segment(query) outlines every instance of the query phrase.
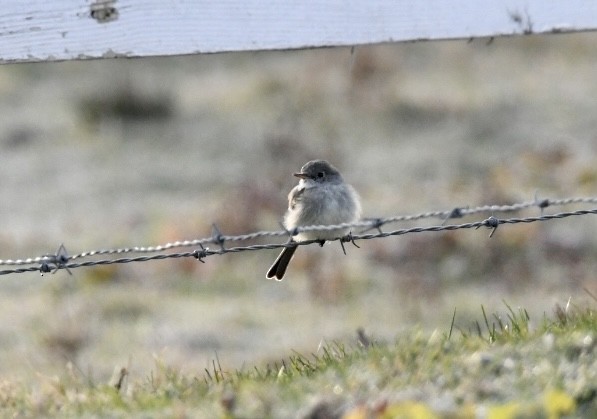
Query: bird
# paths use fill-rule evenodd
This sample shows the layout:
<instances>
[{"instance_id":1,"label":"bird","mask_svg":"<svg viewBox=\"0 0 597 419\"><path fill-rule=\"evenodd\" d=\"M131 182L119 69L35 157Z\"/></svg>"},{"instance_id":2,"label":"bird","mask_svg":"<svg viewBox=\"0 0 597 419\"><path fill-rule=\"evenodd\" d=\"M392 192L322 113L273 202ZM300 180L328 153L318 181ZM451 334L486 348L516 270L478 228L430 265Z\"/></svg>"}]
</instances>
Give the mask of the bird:
<instances>
[{"instance_id":1,"label":"bird","mask_svg":"<svg viewBox=\"0 0 597 419\"><path fill-rule=\"evenodd\" d=\"M361 215L361 207L359 195L351 185L345 182L339 171L331 164L324 160L312 160L303 165L300 172L293 174L300 179L298 184L288 193L288 209L285 215L283 225L290 233L298 227L318 225L335 225L347 223L353 223L359 220ZM266 274L267 279L282 280L298 246L292 243L311 240L319 240L322 247L326 240L332 240L348 234L350 227L330 230L310 231L302 231L292 237L289 246L284 248Z\"/></svg>"}]
</instances>

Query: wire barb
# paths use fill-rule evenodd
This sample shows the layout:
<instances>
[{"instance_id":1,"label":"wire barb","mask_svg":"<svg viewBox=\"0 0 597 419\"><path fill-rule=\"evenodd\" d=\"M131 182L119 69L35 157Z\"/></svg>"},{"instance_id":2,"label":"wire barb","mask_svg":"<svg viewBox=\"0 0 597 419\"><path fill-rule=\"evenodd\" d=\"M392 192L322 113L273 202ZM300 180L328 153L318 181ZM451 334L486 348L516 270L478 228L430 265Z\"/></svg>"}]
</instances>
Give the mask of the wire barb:
<instances>
[{"instance_id":1,"label":"wire barb","mask_svg":"<svg viewBox=\"0 0 597 419\"><path fill-rule=\"evenodd\" d=\"M344 255L347 255L344 244L345 242L349 242L353 244L355 247L359 248L361 247L356 244L353 234L352 236L352 232L349 232L348 234L342 237L340 237L339 241L341 245Z\"/></svg>"},{"instance_id":2,"label":"wire barb","mask_svg":"<svg viewBox=\"0 0 597 419\"><path fill-rule=\"evenodd\" d=\"M542 200L537 202L537 206L540 208L541 212L542 215L543 213L545 208L549 207L550 205L550 200L548 199L544 199Z\"/></svg>"},{"instance_id":3,"label":"wire barb","mask_svg":"<svg viewBox=\"0 0 597 419\"><path fill-rule=\"evenodd\" d=\"M483 221L483 222L488 228L492 229L491 234L490 232L489 238L492 238L499 225L499 220L493 216L490 216L490 217Z\"/></svg>"},{"instance_id":4,"label":"wire barb","mask_svg":"<svg viewBox=\"0 0 597 419\"><path fill-rule=\"evenodd\" d=\"M224 248L225 239L218 227L214 222L212 225L212 242L220 246L222 254L223 253L225 253L225 246Z\"/></svg>"},{"instance_id":5,"label":"wire barb","mask_svg":"<svg viewBox=\"0 0 597 419\"><path fill-rule=\"evenodd\" d=\"M384 223L383 220L378 218L379 219L374 220L374 223L372 227L377 230L378 230L379 233L383 233L382 232L381 226L382 227Z\"/></svg>"},{"instance_id":6,"label":"wire barb","mask_svg":"<svg viewBox=\"0 0 597 419\"><path fill-rule=\"evenodd\" d=\"M359 248L361 247L357 245L355 241L355 239L351 231L349 233L341 238L341 242L348 242L352 243L355 247Z\"/></svg>"},{"instance_id":7,"label":"wire barb","mask_svg":"<svg viewBox=\"0 0 597 419\"><path fill-rule=\"evenodd\" d=\"M345 248L343 239L339 239L341 240L339 241L344 255L346 256L347 255L346 250Z\"/></svg>"},{"instance_id":8,"label":"wire barb","mask_svg":"<svg viewBox=\"0 0 597 419\"><path fill-rule=\"evenodd\" d=\"M209 248L204 248L203 245L199 244L200 248L201 249L196 249L193 253L193 255L199 262L204 263L206 262L204 260L208 255L207 251L208 253Z\"/></svg>"},{"instance_id":9,"label":"wire barb","mask_svg":"<svg viewBox=\"0 0 597 419\"><path fill-rule=\"evenodd\" d=\"M372 218L370 219L364 219L364 222L370 223L370 226L363 231L363 233L373 229L378 231L378 233L382 233L382 229L381 228L384 224L388 223L388 221L381 218Z\"/></svg>"},{"instance_id":10,"label":"wire barb","mask_svg":"<svg viewBox=\"0 0 597 419\"><path fill-rule=\"evenodd\" d=\"M42 276L45 273L51 272L52 274L56 273L60 269L66 269L69 274L72 275L72 273L66 264L69 260L69 256L63 243L58 248L55 254L47 254L42 257L44 261L40 265L39 269ZM53 265L53 270L51 266L51 265Z\"/></svg>"},{"instance_id":11,"label":"wire barb","mask_svg":"<svg viewBox=\"0 0 597 419\"><path fill-rule=\"evenodd\" d=\"M542 215L544 214L544 210L552 204L548 198L540 200L538 197L538 191L535 192L534 200L535 204L540 210L540 214Z\"/></svg>"},{"instance_id":12,"label":"wire barb","mask_svg":"<svg viewBox=\"0 0 597 419\"><path fill-rule=\"evenodd\" d=\"M451 210L447 216L443 219L442 225L446 225L444 224L450 219L463 218L465 215L464 211L465 211L469 208L456 207L455 208Z\"/></svg>"}]
</instances>

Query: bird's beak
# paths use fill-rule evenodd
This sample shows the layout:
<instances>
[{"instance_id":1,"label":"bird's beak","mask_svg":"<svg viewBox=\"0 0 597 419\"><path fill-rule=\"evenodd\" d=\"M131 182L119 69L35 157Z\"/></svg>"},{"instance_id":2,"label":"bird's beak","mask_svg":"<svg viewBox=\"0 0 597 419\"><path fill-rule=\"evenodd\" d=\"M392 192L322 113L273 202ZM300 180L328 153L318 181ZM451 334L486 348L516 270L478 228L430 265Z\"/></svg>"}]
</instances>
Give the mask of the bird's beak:
<instances>
[{"instance_id":1,"label":"bird's beak","mask_svg":"<svg viewBox=\"0 0 597 419\"><path fill-rule=\"evenodd\" d=\"M310 176L305 173L301 172L297 173L294 173L294 176L298 177L302 179L308 179Z\"/></svg>"}]
</instances>

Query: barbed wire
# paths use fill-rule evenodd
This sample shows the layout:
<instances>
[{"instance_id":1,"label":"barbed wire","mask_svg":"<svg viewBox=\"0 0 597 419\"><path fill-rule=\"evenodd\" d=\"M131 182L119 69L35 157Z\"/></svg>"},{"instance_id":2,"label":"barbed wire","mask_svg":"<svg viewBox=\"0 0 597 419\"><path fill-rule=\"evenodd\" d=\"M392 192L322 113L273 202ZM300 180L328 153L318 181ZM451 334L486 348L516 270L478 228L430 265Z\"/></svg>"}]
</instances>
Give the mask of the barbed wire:
<instances>
[{"instance_id":1,"label":"barbed wire","mask_svg":"<svg viewBox=\"0 0 597 419\"><path fill-rule=\"evenodd\" d=\"M293 230L263 231L231 236L223 235L215 223L212 228L212 236L200 239L177 241L155 246L135 247L93 250L69 256L63 244L54 254L47 254L33 258L0 260L0 265L18 266L33 265L31 266L1 270L0 275L15 274L29 272L53 273L64 268L70 273L71 269L94 266L179 258L193 257L202 262L209 256L248 251L267 250L321 243L317 240L291 242L290 239L298 233L308 231L328 231L348 228L352 229L361 228L361 232L327 241L351 242L356 245L355 241L426 232L437 232L486 227L492 230L488 237L492 237L499 225L539 222L592 214L597 214L597 209L581 210L544 215L545 208L575 204L597 204L597 197L534 200L507 205L488 205L473 207L457 207L451 210L422 212L417 214L378 218L367 218L358 222L333 225L321 225L300 227ZM390 223L413 221L430 218L438 218L443 220L442 225L406 228L384 232L380 228ZM226 248L224 243L249 241L267 237L281 237L285 235L289 239L286 243L258 244ZM515 212L534 207L540 209L542 215L522 218L497 218L492 214ZM459 224L445 224L448 220L488 212L493 215L481 221ZM158 253L153 255L72 262L92 257L121 255L130 253ZM160 253L180 247L199 247L193 251L173 253ZM203 246L209 244L217 245L220 249L214 250ZM371 230L377 230L377 233L366 233Z\"/></svg>"}]
</instances>

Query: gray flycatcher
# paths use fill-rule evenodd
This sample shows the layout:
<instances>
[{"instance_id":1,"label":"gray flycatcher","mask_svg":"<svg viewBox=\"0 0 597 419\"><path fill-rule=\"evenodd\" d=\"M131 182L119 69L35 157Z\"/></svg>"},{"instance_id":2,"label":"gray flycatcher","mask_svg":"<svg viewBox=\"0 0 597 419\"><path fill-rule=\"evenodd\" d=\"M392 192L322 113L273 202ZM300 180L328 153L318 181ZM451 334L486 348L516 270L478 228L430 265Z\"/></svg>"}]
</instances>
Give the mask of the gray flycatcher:
<instances>
[{"instance_id":1,"label":"gray flycatcher","mask_svg":"<svg viewBox=\"0 0 597 419\"><path fill-rule=\"evenodd\" d=\"M284 225L287 230L291 231L298 227L317 225L333 225L356 222L360 219L361 211L360 199L354 188L345 182L337 169L325 160L314 160L305 164L299 173L294 173L295 176L300 178L298 185L291 190L288 196L289 206L284 218ZM288 265L298 246L285 247L266 274L266 279L282 280ZM292 238L293 242L312 240L320 240L322 245L327 240L336 239L349 233L349 227L326 231L307 231L301 232Z\"/></svg>"}]
</instances>

